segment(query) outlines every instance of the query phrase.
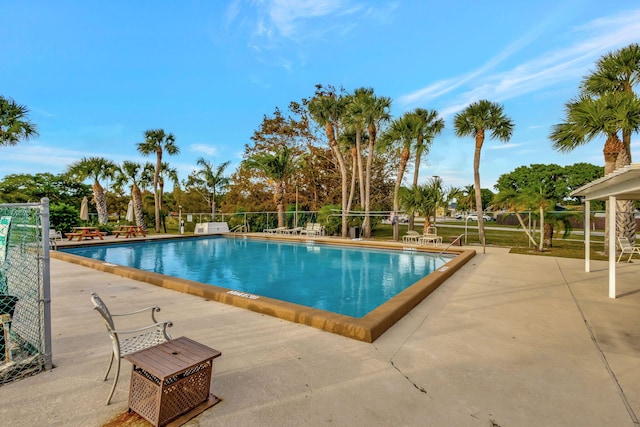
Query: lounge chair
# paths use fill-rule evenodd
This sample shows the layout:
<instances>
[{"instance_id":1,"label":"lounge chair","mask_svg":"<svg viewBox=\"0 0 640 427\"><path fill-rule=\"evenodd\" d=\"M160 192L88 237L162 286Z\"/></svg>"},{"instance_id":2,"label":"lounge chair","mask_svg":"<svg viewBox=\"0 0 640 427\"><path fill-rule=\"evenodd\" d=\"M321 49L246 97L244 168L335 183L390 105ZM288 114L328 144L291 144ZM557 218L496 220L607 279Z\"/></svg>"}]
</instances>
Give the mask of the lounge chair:
<instances>
[{"instance_id":1,"label":"lounge chair","mask_svg":"<svg viewBox=\"0 0 640 427\"><path fill-rule=\"evenodd\" d=\"M287 227L276 227L278 228L268 229L264 229L263 232L268 233L276 234L278 233L282 233L282 232L287 230Z\"/></svg>"},{"instance_id":2,"label":"lounge chair","mask_svg":"<svg viewBox=\"0 0 640 427\"><path fill-rule=\"evenodd\" d=\"M51 240L62 241L63 239L62 232L54 229L49 229L49 239Z\"/></svg>"},{"instance_id":3,"label":"lounge chair","mask_svg":"<svg viewBox=\"0 0 640 427\"><path fill-rule=\"evenodd\" d=\"M621 250L620 254L618 258L617 262L619 262L624 254L629 254L629 258L628 258L627 262L631 262L631 259L634 253L640 255L640 247L632 245L627 237L618 237L618 243Z\"/></svg>"},{"instance_id":4,"label":"lounge chair","mask_svg":"<svg viewBox=\"0 0 640 427\"><path fill-rule=\"evenodd\" d=\"M418 243L418 240L421 235L421 234L413 230L409 230L403 237L403 243Z\"/></svg>"},{"instance_id":5,"label":"lounge chair","mask_svg":"<svg viewBox=\"0 0 640 427\"><path fill-rule=\"evenodd\" d=\"M301 235L314 236L323 235L324 231L323 226L319 223L307 223L304 229L303 228L300 232Z\"/></svg>"},{"instance_id":6,"label":"lounge chair","mask_svg":"<svg viewBox=\"0 0 640 427\"><path fill-rule=\"evenodd\" d=\"M434 227L428 227L426 231L418 239L418 245L425 245L431 243L436 246L442 242L442 237L437 235L437 229Z\"/></svg>"},{"instance_id":7,"label":"lounge chair","mask_svg":"<svg viewBox=\"0 0 640 427\"><path fill-rule=\"evenodd\" d=\"M284 233L292 235L296 235L300 234L303 229L303 227L296 227L294 228L285 230L283 233L284 235Z\"/></svg>"},{"instance_id":8,"label":"lounge chair","mask_svg":"<svg viewBox=\"0 0 640 427\"><path fill-rule=\"evenodd\" d=\"M98 311L102 317L108 331L112 344L112 350L108 368L102 381L106 380L113 364L114 358L116 361L116 369L113 384L109 395L105 404L109 405L115 390L119 375L120 369L120 360L126 355L171 340L167 328L172 326L172 321L166 321L158 322L155 317L155 313L160 311L160 308L156 306L149 307L131 312L118 314L111 314L107 307L99 296L95 293L91 293L91 300L94 306L94 309ZM152 323L145 326L127 330L116 329L113 318L130 316L142 313L149 311Z\"/></svg>"}]
</instances>

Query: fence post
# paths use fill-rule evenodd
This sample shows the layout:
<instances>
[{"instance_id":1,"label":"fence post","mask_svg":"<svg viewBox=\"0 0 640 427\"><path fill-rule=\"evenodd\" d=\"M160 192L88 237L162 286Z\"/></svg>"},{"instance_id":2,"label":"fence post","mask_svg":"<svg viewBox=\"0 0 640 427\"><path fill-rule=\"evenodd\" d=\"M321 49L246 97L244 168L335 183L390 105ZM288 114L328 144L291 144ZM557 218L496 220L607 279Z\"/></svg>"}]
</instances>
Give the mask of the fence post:
<instances>
[{"instance_id":1,"label":"fence post","mask_svg":"<svg viewBox=\"0 0 640 427\"><path fill-rule=\"evenodd\" d=\"M43 278L42 303L43 307L44 339L44 369L49 370L53 368L52 361L52 344L51 309L50 274L49 234L50 222L49 199L45 197L41 199L42 206L41 215L42 237L41 241L42 245Z\"/></svg>"}]
</instances>

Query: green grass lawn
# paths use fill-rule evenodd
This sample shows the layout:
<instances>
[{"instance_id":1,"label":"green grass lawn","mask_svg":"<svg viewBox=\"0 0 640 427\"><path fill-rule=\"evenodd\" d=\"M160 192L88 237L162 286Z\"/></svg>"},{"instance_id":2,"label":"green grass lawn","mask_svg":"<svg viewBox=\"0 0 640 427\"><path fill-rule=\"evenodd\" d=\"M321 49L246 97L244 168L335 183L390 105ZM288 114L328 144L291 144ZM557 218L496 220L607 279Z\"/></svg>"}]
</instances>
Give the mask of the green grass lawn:
<instances>
[{"instance_id":1,"label":"green grass lawn","mask_svg":"<svg viewBox=\"0 0 640 427\"><path fill-rule=\"evenodd\" d=\"M525 233L516 227L501 226L500 230L485 230L486 244L490 246L494 246L511 248L511 253L515 253L572 258L584 258L584 243L582 235L572 233L565 239L562 232L555 232L551 248L546 248L541 252L532 246ZM438 235L442 236L445 245L465 232L464 228L451 227L454 223L437 223ZM591 236L591 260L605 260L608 258L603 253L603 236ZM392 226L383 224L376 226L373 238L381 240L391 240L393 236ZM477 225L467 227L466 244L471 245L479 245ZM405 235L408 229L407 224L400 224L400 236ZM418 233L422 231L422 224L415 229ZM486 223L485 226L495 226L495 223ZM535 233L535 238L539 240L539 234ZM461 221L458 225L465 225ZM462 238L464 243L464 235Z\"/></svg>"}]
</instances>

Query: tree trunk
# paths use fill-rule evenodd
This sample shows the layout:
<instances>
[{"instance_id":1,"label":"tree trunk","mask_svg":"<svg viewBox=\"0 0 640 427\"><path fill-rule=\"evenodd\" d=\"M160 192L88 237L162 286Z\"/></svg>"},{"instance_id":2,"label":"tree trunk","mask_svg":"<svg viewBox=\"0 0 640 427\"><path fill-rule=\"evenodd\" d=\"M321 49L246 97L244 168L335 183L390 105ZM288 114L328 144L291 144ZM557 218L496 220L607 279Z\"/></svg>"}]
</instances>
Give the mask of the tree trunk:
<instances>
[{"instance_id":1,"label":"tree trunk","mask_svg":"<svg viewBox=\"0 0 640 427\"><path fill-rule=\"evenodd\" d=\"M616 168L616 163L618 155L625 149L617 134L609 134L605 144L603 150L605 164L604 171L605 176L613 172ZM604 247L603 249L605 254L609 254L609 216L611 212L611 208L607 199L605 203L605 218L604 241Z\"/></svg>"},{"instance_id":2,"label":"tree trunk","mask_svg":"<svg viewBox=\"0 0 640 427\"><path fill-rule=\"evenodd\" d=\"M137 226L144 226L144 217L142 197L141 191L139 187L135 183L132 187L132 196L133 206L134 212L135 222Z\"/></svg>"},{"instance_id":3,"label":"tree trunk","mask_svg":"<svg viewBox=\"0 0 640 427\"><path fill-rule=\"evenodd\" d=\"M284 183L278 182L276 185L276 191L275 196L277 208L278 220L278 227L285 227L284 212Z\"/></svg>"},{"instance_id":4,"label":"tree trunk","mask_svg":"<svg viewBox=\"0 0 640 427\"><path fill-rule=\"evenodd\" d=\"M97 180L93 183L93 189L94 202L98 215L98 222L102 225L107 224L108 220L108 211L107 207L106 196L103 188Z\"/></svg>"},{"instance_id":5,"label":"tree trunk","mask_svg":"<svg viewBox=\"0 0 640 427\"><path fill-rule=\"evenodd\" d=\"M409 158L410 154L408 148L404 148L402 151L399 165L398 174L394 188L393 211L394 218L393 221L393 241L399 241L399 222L397 217L399 210L399 192L403 177Z\"/></svg>"},{"instance_id":6,"label":"tree trunk","mask_svg":"<svg viewBox=\"0 0 640 427\"><path fill-rule=\"evenodd\" d=\"M371 238L371 221L370 217L371 201L371 190L372 168L375 144L377 137L377 132L375 124L371 124L368 129L369 133L369 143L365 174L365 203L364 201L365 214L363 228L364 238Z\"/></svg>"},{"instance_id":7,"label":"tree trunk","mask_svg":"<svg viewBox=\"0 0 640 427\"><path fill-rule=\"evenodd\" d=\"M479 129L476 134L475 139L474 166L474 181L478 229L479 240L483 247L483 252L484 254L485 239L483 213L482 198L479 170L481 151L484 139L484 129Z\"/></svg>"},{"instance_id":8,"label":"tree trunk","mask_svg":"<svg viewBox=\"0 0 640 427\"><path fill-rule=\"evenodd\" d=\"M341 193L342 201L342 227L341 234L344 238L348 237L348 225L347 221L348 183L347 171L343 156L335 137L335 130L333 125L329 120L325 125L325 132L329 141L329 145L332 150L340 168L342 189Z\"/></svg>"},{"instance_id":9,"label":"tree trunk","mask_svg":"<svg viewBox=\"0 0 640 427\"><path fill-rule=\"evenodd\" d=\"M416 186L417 188L418 182L420 165L421 161L423 140L421 135L419 135L416 142L416 152L414 170L412 186L415 190ZM414 230L415 224L415 215L411 215L409 219L408 230ZM428 223L428 218L424 220Z\"/></svg>"},{"instance_id":10,"label":"tree trunk","mask_svg":"<svg viewBox=\"0 0 640 427\"><path fill-rule=\"evenodd\" d=\"M156 233L160 233L160 208L159 185L159 176L161 167L162 157L162 149L158 148L156 151L157 156L155 169L154 174L154 183L153 181L154 189L154 199L155 221L155 229Z\"/></svg>"},{"instance_id":11,"label":"tree trunk","mask_svg":"<svg viewBox=\"0 0 640 427\"><path fill-rule=\"evenodd\" d=\"M540 241L539 250L543 252L544 244L544 234L545 230L544 213L544 209L541 205L539 208L540 218Z\"/></svg>"},{"instance_id":12,"label":"tree trunk","mask_svg":"<svg viewBox=\"0 0 640 427\"><path fill-rule=\"evenodd\" d=\"M554 228L552 224L550 223L545 223L544 228L544 246L550 248L552 248L552 241L554 233Z\"/></svg>"}]
</instances>

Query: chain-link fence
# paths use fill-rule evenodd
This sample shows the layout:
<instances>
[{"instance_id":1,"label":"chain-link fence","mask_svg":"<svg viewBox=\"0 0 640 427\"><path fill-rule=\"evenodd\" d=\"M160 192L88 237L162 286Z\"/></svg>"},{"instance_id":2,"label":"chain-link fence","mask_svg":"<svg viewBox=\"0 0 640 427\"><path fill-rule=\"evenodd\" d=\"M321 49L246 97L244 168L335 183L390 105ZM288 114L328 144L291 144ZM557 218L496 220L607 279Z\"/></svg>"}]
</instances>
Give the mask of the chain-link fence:
<instances>
[{"instance_id":1,"label":"chain-link fence","mask_svg":"<svg viewBox=\"0 0 640 427\"><path fill-rule=\"evenodd\" d=\"M49 266L49 206L48 199L42 199L41 203L9 204L0 204L0 385L52 368L51 355L50 285Z\"/></svg>"}]
</instances>

